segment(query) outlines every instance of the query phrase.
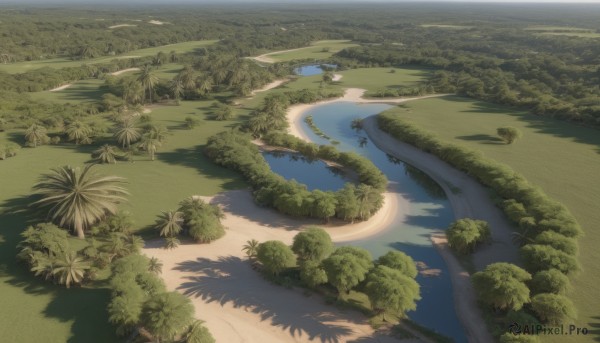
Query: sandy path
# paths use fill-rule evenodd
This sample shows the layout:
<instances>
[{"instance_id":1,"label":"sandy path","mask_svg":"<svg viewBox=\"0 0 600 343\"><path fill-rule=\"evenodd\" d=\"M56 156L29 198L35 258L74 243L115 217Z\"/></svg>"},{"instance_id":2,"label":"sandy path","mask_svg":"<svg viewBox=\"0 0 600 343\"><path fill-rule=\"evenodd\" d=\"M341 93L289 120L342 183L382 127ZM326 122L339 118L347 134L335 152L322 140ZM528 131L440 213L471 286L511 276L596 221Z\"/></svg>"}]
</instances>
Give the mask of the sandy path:
<instances>
[{"instance_id":1,"label":"sandy path","mask_svg":"<svg viewBox=\"0 0 600 343\"><path fill-rule=\"evenodd\" d=\"M365 317L356 311L342 310L324 303L322 297L306 295L300 290L291 290L269 283L254 271L241 250L246 241L253 239L263 241L276 239L290 244L294 235L305 225L321 224L317 221L292 219L270 209L257 207L254 202L249 191L230 191L205 200L222 205L225 215L223 223L228 229L224 237L208 245L185 244L173 250L161 249L162 241L151 242L144 250L145 254L159 258L163 263L163 277L169 290L177 290L189 296L195 306L197 317L205 321L207 326L218 342L276 343L283 342L349 342L354 340L380 342L396 342L392 338L375 334ZM396 209L386 196L386 207L367 222L326 228L336 242L360 239L378 232Z\"/></svg>"},{"instance_id":2,"label":"sandy path","mask_svg":"<svg viewBox=\"0 0 600 343\"><path fill-rule=\"evenodd\" d=\"M111 73L110 74L110 75L115 76L121 75L121 74L132 71L136 71L141 70L138 68L130 68L121 70Z\"/></svg>"},{"instance_id":3,"label":"sandy path","mask_svg":"<svg viewBox=\"0 0 600 343\"><path fill-rule=\"evenodd\" d=\"M305 47L292 49L278 51L272 52L257 56L253 57L251 57L257 61L265 63L273 63L277 62L272 58L268 56L284 53L301 50L303 49L310 48L310 45L309 47Z\"/></svg>"},{"instance_id":4,"label":"sandy path","mask_svg":"<svg viewBox=\"0 0 600 343\"><path fill-rule=\"evenodd\" d=\"M63 90L71 86L73 84L67 84L60 86L53 89L49 90L50 92L54 92L58 91Z\"/></svg>"},{"instance_id":5,"label":"sandy path","mask_svg":"<svg viewBox=\"0 0 600 343\"><path fill-rule=\"evenodd\" d=\"M257 94L258 93L267 91L277 87L283 84L288 81L290 80L288 79L278 79L280 80L275 80L273 81L261 88L256 90L254 90L251 92L251 96L253 96Z\"/></svg>"},{"instance_id":6,"label":"sandy path","mask_svg":"<svg viewBox=\"0 0 600 343\"><path fill-rule=\"evenodd\" d=\"M135 27L138 25L130 24L119 24L117 25L113 25L108 27L109 29L113 29L123 27Z\"/></svg>"}]
</instances>

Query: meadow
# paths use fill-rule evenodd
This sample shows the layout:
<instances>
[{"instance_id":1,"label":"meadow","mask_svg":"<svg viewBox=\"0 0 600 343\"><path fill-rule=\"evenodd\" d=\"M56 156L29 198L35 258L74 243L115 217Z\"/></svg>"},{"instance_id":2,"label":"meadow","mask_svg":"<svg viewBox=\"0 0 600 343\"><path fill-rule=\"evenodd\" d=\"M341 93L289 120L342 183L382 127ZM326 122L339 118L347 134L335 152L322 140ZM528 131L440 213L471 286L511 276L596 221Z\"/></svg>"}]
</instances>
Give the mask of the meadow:
<instances>
[{"instance_id":1,"label":"meadow","mask_svg":"<svg viewBox=\"0 0 600 343\"><path fill-rule=\"evenodd\" d=\"M600 219L600 214L597 207L600 202L600 181L596 175L600 175L600 138L596 130L554 120L542 118L509 108L459 97L448 97L422 100L405 104L393 110L407 120L437 135L442 139L467 146L481 151L487 156L510 166L516 171L521 173L532 183L540 187L550 196L566 205L581 224L585 232L584 238L580 239L580 259L583 271L573 279L574 292L570 295L574 301L579 313L578 325L596 331L600 322L597 311L600 306L600 300L597 296L597 286L600 282L600 267L597 263L600 257L596 242L600 239L600 232L595 229ZM511 145L504 144L496 135L496 128L503 126L514 126L523 132L523 137ZM554 342L561 342L557 339L548 340Z\"/></svg>"},{"instance_id":2,"label":"meadow","mask_svg":"<svg viewBox=\"0 0 600 343\"><path fill-rule=\"evenodd\" d=\"M593 31L595 30L590 29L574 27L557 26L535 25L533 26L529 26L524 30L535 32L540 35L551 35L566 36L586 38L600 38L600 33Z\"/></svg>"},{"instance_id":3,"label":"meadow","mask_svg":"<svg viewBox=\"0 0 600 343\"><path fill-rule=\"evenodd\" d=\"M167 53L174 51L177 53L184 53L193 52L198 49L211 45L217 42L216 40L204 40L200 41L192 41L154 47L134 50L122 55L95 58L84 60L75 60L68 58L59 58L22 62L4 64L0 64L0 72L6 72L12 74L23 73L31 70L48 67L57 69L71 67L77 67L83 64L93 64L106 63L116 59L136 58L155 55L159 52Z\"/></svg>"},{"instance_id":4,"label":"meadow","mask_svg":"<svg viewBox=\"0 0 600 343\"><path fill-rule=\"evenodd\" d=\"M269 53L263 56L273 59L276 62L284 62L296 60L306 60L310 59L319 61L327 59L340 50L350 47L357 46L357 44L354 44L347 40L324 40L314 42L311 46L292 50Z\"/></svg>"},{"instance_id":5,"label":"meadow","mask_svg":"<svg viewBox=\"0 0 600 343\"><path fill-rule=\"evenodd\" d=\"M428 69L404 67L406 68L365 68L348 70L341 72L335 72L344 76L337 84L343 87L348 88L353 87L366 89L368 95L382 89L406 87L414 86L421 82L425 81L428 77L430 73Z\"/></svg>"},{"instance_id":6,"label":"meadow","mask_svg":"<svg viewBox=\"0 0 600 343\"><path fill-rule=\"evenodd\" d=\"M98 145L106 143L114 144L114 138L107 136L89 145L76 146L70 143L53 146L21 149L16 157L1 161L0 179L12 181L3 183L0 199L0 221L3 225L0 234L0 291L3 295L2 311L0 318L2 324L2 339L8 342L115 342L119 340L114 335L114 329L107 321L106 305L110 294L103 282L97 283L97 288L84 287L66 290L63 286L55 286L35 277L15 259L19 235L28 223L27 214L20 209L27 206L27 197L39 176L52 168L67 165L81 166L90 160L90 154ZM211 101L182 102L182 106L167 106L154 108L151 116L157 124L166 126L171 132L165 145L159 149L156 161L150 161L147 155L136 156L134 163L123 161L113 165L102 165L97 167L100 173L125 177L128 181L126 186L130 193L129 204L123 205L123 209L132 213L137 230L147 237L153 235L152 226L157 215L162 211L176 208L180 200L194 194L211 195L224 190L244 188L245 184L234 172L218 167L207 160L200 151L208 136L231 127L236 121L209 121ZM0 133L0 142L9 140L22 143L22 132L10 131ZM188 116L196 117L202 121L192 130L184 128L184 119ZM36 324L35 330L31 330L31 322Z\"/></svg>"}]
</instances>

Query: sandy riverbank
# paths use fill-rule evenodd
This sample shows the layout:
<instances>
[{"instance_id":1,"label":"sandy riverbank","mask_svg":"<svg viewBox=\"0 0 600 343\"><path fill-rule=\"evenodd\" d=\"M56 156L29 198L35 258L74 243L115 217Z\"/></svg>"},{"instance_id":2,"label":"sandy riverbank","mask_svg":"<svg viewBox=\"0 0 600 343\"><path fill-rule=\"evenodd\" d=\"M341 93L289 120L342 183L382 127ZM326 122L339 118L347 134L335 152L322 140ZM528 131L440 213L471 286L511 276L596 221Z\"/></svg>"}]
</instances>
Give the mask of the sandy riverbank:
<instances>
[{"instance_id":1,"label":"sandy riverbank","mask_svg":"<svg viewBox=\"0 0 600 343\"><path fill-rule=\"evenodd\" d=\"M222 206L225 216L223 223L228 229L224 237L208 245L185 244L173 250L166 250L161 247L162 241L151 242L144 250L145 254L159 258L164 263L162 276L170 290L177 290L191 297L198 318L204 320L218 342L274 343L279 342L347 342L357 340L365 340L381 342L397 342L392 338L376 334L363 315L355 311L339 309L324 303L323 297L307 295L300 290L292 290L271 284L254 271L241 250L244 244L251 239L262 241L277 239L291 245L293 236L307 225L319 225L319 221L294 219L282 215L273 210L259 207L255 204L249 191L232 191L219 194L214 197L204 199ZM395 212L400 210L387 193L384 207L368 221L354 224L337 226L332 225L325 227L335 242L361 239L377 233L388 224Z\"/></svg>"}]
</instances>

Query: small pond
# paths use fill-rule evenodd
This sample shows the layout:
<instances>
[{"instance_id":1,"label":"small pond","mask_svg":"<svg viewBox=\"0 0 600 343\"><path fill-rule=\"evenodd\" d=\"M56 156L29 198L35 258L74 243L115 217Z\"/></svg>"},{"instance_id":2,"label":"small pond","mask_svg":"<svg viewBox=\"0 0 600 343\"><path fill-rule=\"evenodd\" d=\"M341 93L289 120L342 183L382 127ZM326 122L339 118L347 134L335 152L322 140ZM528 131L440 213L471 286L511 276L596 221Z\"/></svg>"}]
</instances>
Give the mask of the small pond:
<instances>
[{"instance_id":1,"label":"small pond","mask_svg":"<svg viewBox=\"0 0 600 343\"><path fill-rule=\"evenodd\" d=\"M326 191L336 191L343 188L344 184L352 181L346 178L342 170L338 168L329 166L324 162L320 160L310 160L298 154L283 152L263 152L263 156L270 166L272 171L282 176L288 180L293 179L300 183L307 185L308 190L320 189Z\"/></svg>"},{"instance_id":2,"label":"small pond","mask_svg":"<svg viewBox=\"0 0 600 343\"><path fill-rule=\"evenodd\" d=\"M304 76L309 76L318 75L323 73L323 66L327 68L333 69L337 69L337 65L331 64L314 64L312 65L307 65L299 67L294 70L297 75Z\"/></svg>"}]
</instances>

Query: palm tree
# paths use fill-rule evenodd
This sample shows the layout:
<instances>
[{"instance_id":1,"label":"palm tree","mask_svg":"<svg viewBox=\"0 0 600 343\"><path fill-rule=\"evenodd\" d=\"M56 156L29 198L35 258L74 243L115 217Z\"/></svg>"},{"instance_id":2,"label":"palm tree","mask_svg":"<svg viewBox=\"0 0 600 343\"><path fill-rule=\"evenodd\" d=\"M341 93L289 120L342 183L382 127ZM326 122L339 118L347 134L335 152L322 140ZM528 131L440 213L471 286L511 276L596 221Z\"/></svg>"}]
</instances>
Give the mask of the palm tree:
<instances>
[{"instance_id":1,"label":"palm tree","mask_svg":"<svg viewBox=\"0 0 600 343\"><path fill-rule=\"evenodd\" d=\"M196 73L194 69L190 66L186 66L183 70L181 70L177 77L182 83L185 89L190 90L194 89L196 86Z\"/></svg>"},{"instance_id":2,"label":"palm tree","mask_svg":"<svg viewBox=\"0 0 600 343\"><path fill-rule=\"evenodd\" d=\"M266 132L271 126L270 119L268 115L264 114L257 114L259 115L255 115L249 120L248 125L254 136L258 137L262 134Z\"/></svg>"},{"instance_id":3,"label":"palm tree","mask_svg":"<svg viewBox=\"0 0 600 343\"><path fill-rule=\"evenodd\" d=\"M166 237L165 240L165 248L168 249L173 249L179 246L180 242L178 238L174 236L170 236L172 237Z\"/></svg>"},{"instance_id":4,"label":"palm tree","mask_svg":"<svg viewBox=\"0 0 600 343\"><path fill-rule=\"evenodd\" d=\"M129 194L122 186L124 179L116 176L101 176L93 172L92 165L88 165L82 170L69 166L53 169L51 173L43 174L39 182L33 187L37 194L42 197L33 205L49 207L49 216L60 225L73 228L81 240L85 237L84 230L100 220L105 218L107 214L113 214L117 212L119 203L126 201L125 196Z\"/></svg>"},{"instance_id":5,"label":"palm tree","mask_svg":"<svg viewBox=\"0 0 600 343\"><path fill-rule=\"evenodd\" d=\"M121 144L123 148L127 148L129 150L132 143L138 140L141 136L140 130L135 124L134 120L124 120L121 124L115 134L117 141Z\"/></svg>"},{"instance_id":6,"label":"palm tree","mask_svg":"<svg viewBox=\"0 0 600 343\"><path fill-rule=\"evenodd\" d=\"M25 138L29 144L32 144L36 148L38 144L42 144L48 140L47 131L45 127L36 124L32 124L32 125L28 127L25 133Z\"/></svg>"},{"instance_id":7,"label":"palm tree","mask_svg":"<svg viewBox=\"0 0 600 343\"><path fill-rule=\"evenodd\" d=\"M148 271L158 275L162 273L162 270L163 264L159 259L155 257L151 257L149 262Z\"/></svg>"},{"instance_id":8,"label":"palm tree","mask_svg":"<svg viewBox=\"0 0 600 343\"><path fill-rule=\"evenodd\" d=\"M139 146L140 148L144 150L149 154L151 161L155 161L155 154L158 149L158 147L162 146L162 145L159 139L155 138L150 134L145 134Z\"/></svg>"},{"instance_id":9,"label":"palm tree","mask_svg":"<svg viewBox=\"0 0 600 343\"><path fill-rule=\"evenodd\" d=\"M213 86L212 78L207 76L207 77L202 78L198 85L198 89L200 93L204 95L208 93L212 90Z\"/></svg>"},{"instance_id":10,"label":"palm tree","mask_svg":"<svg viewBox=\"0 0 600 343\"><path fill-rule=\"evenodd\" d=\"M116 151L116 147L106 144L102 145L99 149L95 150L93 154L100 163L109 163L113 164L116 163L117 152Z\"/></svg>"},{"instance_id":11,"label":"palm tree","mask_svg":"<svg viewBox=\"0 0 600 343\"><path fill-rule=\"evenodd\" d=\"M144 246L144 240L139 236L130 234L125 236L126 249L128 250L128 254L135 253L139 253Z\"/></svg>"},{"instance_id":12,"label":"palm tree","mask_svg":"<svg viewBox=\"0 0 600 343\"><path fill-rule=\"evenodd\" d=\"M179 100L184 91L184 85L180 78L176 77L171 81L169 85L169 89L173 95L173 97L177 100Z\"/></svg>"},{"instance_id":13,"label":"palm tree","mask_svg":"<svg viewBox=\"0 0 600 343\"><path fill-rule=\"evenodd\" d=\"M244 246L243 245L242 249L250 259L256 257L259 244L258 240L253 239L252 240L248 240Z\"/></svg>"},{"instance_id":14,"label":"palm tree","mask_svg":"<svg viewBox=\"0 0 600 343\"><path fill-rule=\"evenodd\" d=\"M159 79L154 73L150 65L145 65L141 70L140 74L137 79L140 83L144 89L144 91L148 90L148 97L151 103L152 101L152 94L154 87L157 83Z\"/></svg>"},{"instance_id":15,"label":"palm tree","mask_svg":"<svg viewBox=\"0 0 600 343\"><path fill-rule=\"evenodd\" d=\"M58 282L61 284L65 284L68 289L72 283L78 284L82 281L85 271L90 268L89 264L79 257L76 252L72 251L62 255L57 258L52 274L58 277Z\"/></svg>"},{"instance_id":16,"label":"palm tree","mask_svg":"<svg viewBox=\"0 0 600 343\"><path fill-rule=\"evenodd\" d=\"M80 121L76 120L71 123L67 126L66 130L69 140L75 140L76 146L80 143L85 143L89 142L89 137L91 133L90 127L86 124Z\"/></svg>"},{"instance_id":17,"label":"palm tree","mask_svg":"<svg viewBox=\"0 0 600 343\"><path fill-rule=\"evenodd\" d=\"M149 125L147 131L147 135L154 139L157 139L160 143L164 142L168 133L167 127L154 125Z\"/></svg>"},{"instance_id":18,"label":"palm tree","mask_svg":"<svg viewBox=\"0 0 600 343\"><path fill-rule=\"evenodd\" d=\"M170 237L175 236L181 232L182 228L181 224L183 223L183 213L178 211L168 211L162 213L159 217L156 222L156 228L160 231L160 236L165 237Z\"/></svg>"}]
</instances>

